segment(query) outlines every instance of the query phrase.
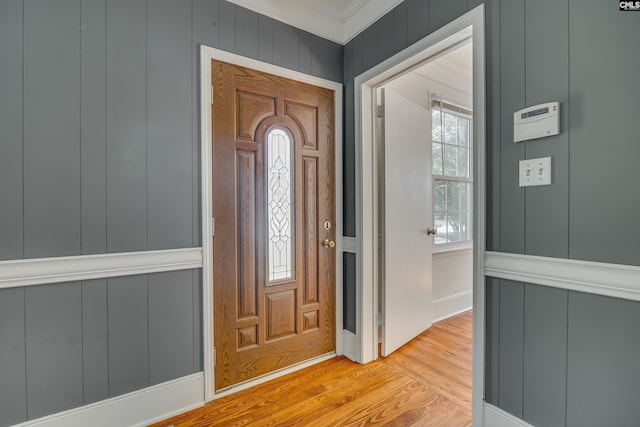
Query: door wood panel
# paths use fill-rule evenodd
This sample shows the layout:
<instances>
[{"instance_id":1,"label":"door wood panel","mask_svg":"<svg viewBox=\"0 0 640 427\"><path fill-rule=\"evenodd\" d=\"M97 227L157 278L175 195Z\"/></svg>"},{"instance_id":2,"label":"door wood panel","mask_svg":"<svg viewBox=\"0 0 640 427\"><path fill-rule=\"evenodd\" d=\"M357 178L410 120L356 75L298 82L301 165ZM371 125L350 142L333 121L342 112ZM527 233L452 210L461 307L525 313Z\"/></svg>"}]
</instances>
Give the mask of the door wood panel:
<instances>
[{"instance_id":1,"label":"door wood panel","mask_svg":"<svg viewBox=\"0 0 640 427\"><path fill-rule=\"evenodd\" d=\"M335 240L334 229L324 230L324 220L335 224L334 139L334 91L212 60L212 80L214 87L212 158L213 169L212 206L216 224L213 248L214 324L214 340L216 348L215 384L217 390L335 350L335 249L321 244L326 239ZM283 278L269 280L269 242L274 242L271 247L284 248L291 245L292 263ZM293 147L288 155L275 146L270 154L268 135L274 130L281 130ZM273 177L285 170L286 161L269 166L267 156L274 154L290 159L289 172L284 172L269 182L269 173ZM272 191L277 200L269 205L268 191ZM277 234L288 226L291 235ZM290 259L287 251L283 249L284 258Z\"/></svg>"}]
</instances>

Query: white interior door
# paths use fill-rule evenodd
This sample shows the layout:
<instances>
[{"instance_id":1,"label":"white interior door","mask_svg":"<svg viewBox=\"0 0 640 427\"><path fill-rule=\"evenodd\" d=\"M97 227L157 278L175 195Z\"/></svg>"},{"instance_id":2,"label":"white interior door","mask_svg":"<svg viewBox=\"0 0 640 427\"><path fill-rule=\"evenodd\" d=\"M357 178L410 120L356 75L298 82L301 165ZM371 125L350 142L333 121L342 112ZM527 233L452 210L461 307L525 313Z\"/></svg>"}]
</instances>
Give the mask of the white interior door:
<instances>
[{"instance_id":1,"label":"white interior door","mask_svg":"<svg viewBox=\"0 0 640 427\"><path fill-rule=\"evenodd\" d=\"M382 356L388 355L430 327L432 322L432 235L427 235L427 228L433 228L430 137L431 133L427 93L418 94L407 78L400 78L383 87L382 96L384 112L382 121L383 189L383 243L382 302L384 317L382 329Z\"/></svg>"}]
</instances>

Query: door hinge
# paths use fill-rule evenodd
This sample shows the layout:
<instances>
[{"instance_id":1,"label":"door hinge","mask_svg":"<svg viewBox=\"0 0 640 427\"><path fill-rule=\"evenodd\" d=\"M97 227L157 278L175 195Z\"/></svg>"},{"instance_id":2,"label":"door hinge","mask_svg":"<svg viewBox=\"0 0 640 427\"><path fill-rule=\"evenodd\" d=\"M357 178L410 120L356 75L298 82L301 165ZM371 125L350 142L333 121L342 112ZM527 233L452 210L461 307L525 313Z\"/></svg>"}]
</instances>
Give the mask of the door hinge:
<instances>
[{"instance_id":1,"label":"door hinge","mask_svg":"<svg viewBox=\"0 0 640 427\"><path fill-rule=\"evenodd\" d=\"M213 350L213 365L215 368L216 364L216 348L214 345Z\"/></svg>"},{"instance_id":2,"label":"door hinge","mask_svg":"<svg viewBox=\"0 0 640 427\"><path fill-rule=\"evenodd\" d=\"M215 217L211 217L211 224L210 222L211 228L211 236L214 237L215 235Z\"/></svg>"},{"instance_id":3,"label":"door hinge","mask_svg":"<svg viewBox=\"0 0 640 427\"><path fill-rule=\"evenodd\" d=\"M378 118L382 118L384 113L384 106L382 105L378 105L376 108L376 114Z\"/></svg>"},{"instance_id":4,"label":"door hinge","mask_svg":"<svg viewBox=\"0 0 640 427\"><path fill-rule=\"evenodd\" d=\"M385 318L383 313L377 313L376 318L376 325L379 326L384 326L384 322Z\"/></svg>"},{"instance_id":5,"label":"door hinge","mask_svg":"<svg viewBox=\"0 0 640 427\"><path fill-rule=\"evenodd\" d=\"M215 86L211 85L211 105L215 104L214 103L214 87Z\"/></svg>"}]
</instances>

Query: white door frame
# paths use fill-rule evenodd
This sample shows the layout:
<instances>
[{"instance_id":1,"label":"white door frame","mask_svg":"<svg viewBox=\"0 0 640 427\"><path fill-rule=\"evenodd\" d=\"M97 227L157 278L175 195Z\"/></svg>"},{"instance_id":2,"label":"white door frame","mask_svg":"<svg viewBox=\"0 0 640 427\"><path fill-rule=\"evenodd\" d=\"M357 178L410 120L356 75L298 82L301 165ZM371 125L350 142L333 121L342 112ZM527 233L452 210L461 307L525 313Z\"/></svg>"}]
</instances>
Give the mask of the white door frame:
<instances>
[{"instance_id":1,"label":"white door frame","mask_svg":"<svg viewBox=\"0 0 640 427\"><path fill-rule=\"evenodd\" d=\"M452 44L450 38L470 27L473 45L473 100L474 182L473 309L472 404L473 426L481 426L483 421L484 369L485 282L484 277L485 225L485 50L484 5L480 5L371 69L356 77L354 82L356 166L357 274L356 292L357 310L356 339L360 348L359 362L366 363L377 359L377 330L376 319L378 295L377 250L378 228L378 191L375 142L374 104L376 87L393 77L407 72Z\"/></svg>"},{"instance_id":2,"label":"white door frame","mask_svg":"<svg viewBox=\"0 0 640 427\"><path fill-rule=\"evenodd\" d=\"M203 341L204 396L206 402L214 399L258 384L337 355L343 354L342 269L343 226L342 213L342 125L343 118L342 84L210 47L201 45L200 50L200 134L202 223L203 291L203 323L202 327ZM215 393L214 374L215 355L214 351L213 304L213 261L212 185L212 121L211 106L212 102L211 63L213 59L268 73L335 91L334 105L335 117L335 212L336 296L335 303L336 349L335 353L319 357L240 384L222 393Z\"/></svg>"}]
</instances>

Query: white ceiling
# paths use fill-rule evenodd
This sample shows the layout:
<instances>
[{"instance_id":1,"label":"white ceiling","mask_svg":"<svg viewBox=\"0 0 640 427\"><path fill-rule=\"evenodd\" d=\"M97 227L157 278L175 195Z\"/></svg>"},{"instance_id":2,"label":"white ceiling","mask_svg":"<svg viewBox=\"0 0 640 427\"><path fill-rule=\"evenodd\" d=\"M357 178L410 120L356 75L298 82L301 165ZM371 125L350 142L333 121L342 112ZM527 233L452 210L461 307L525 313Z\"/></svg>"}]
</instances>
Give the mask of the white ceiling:
<instances>
[{"instance_id":1,"label":"white ceiling","mask_svg":"<svg viewBox=\"0 0 640 427\"><path fill-rule=\"evenodd\" d=\"M378 19L399 4L403 0L228 0L230 2L260 13L335 42L345 44Z\"/></svg>"}]
</instances>

